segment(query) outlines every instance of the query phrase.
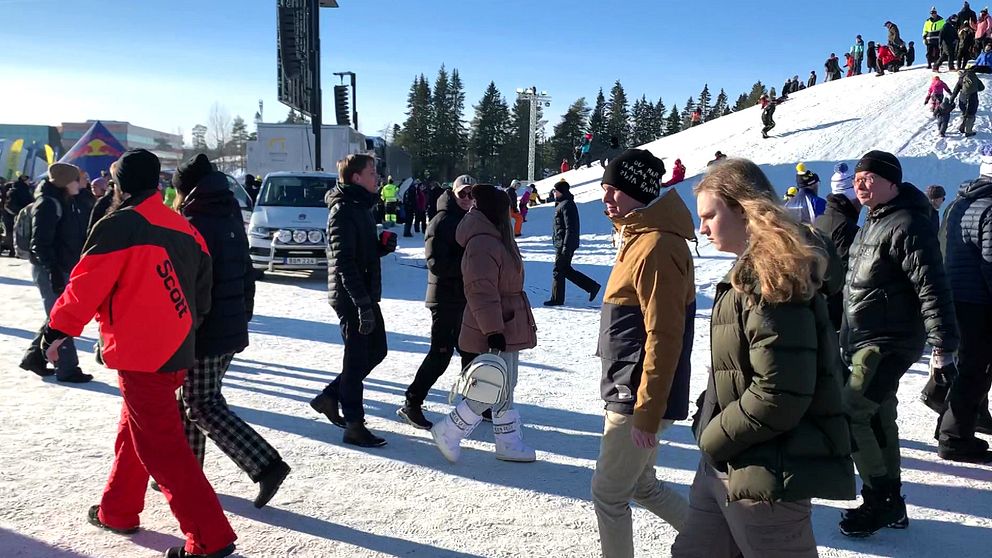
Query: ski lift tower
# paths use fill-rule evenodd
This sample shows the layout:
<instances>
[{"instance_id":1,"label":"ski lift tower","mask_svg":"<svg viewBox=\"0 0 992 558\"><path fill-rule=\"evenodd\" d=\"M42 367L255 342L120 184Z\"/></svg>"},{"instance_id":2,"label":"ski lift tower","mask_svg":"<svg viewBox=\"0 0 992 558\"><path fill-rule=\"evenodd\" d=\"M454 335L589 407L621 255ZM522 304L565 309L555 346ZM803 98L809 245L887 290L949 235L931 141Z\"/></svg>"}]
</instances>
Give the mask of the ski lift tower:
<instances>
[{"instance_id":1,"label":"ski lift tower","mask_svg":"<svg viewBox=\"0 0 992 558\"><path fill-rule=\"evenodd\" d=\"M537 115L539 106L550 107L551 98L546 91L539 91L533 86L529 88L520 88L516 89L518 100L529 101L529 135L528 164L528 181L532 183L535 179L536 153L536 133L538 126L546 124L546 121L538 121Z\"/></svg>"}]
</instances>

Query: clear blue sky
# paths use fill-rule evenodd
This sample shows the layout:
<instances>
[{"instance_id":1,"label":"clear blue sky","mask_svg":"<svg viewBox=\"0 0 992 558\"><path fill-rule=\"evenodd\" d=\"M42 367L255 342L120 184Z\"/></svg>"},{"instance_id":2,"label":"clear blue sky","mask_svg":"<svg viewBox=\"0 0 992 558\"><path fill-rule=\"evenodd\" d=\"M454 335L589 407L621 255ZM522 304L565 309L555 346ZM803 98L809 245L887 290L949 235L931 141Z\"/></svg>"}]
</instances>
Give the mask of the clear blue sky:
<instances>
[{"instance_id":1,"label":"clear blue sky","mask_svg":"<svg viewBox=\"0 0 992 558\"><path fill-rule=\"evenodd\" d=\"M371 134L404 120L407 91L414 76L424 72L432 81L441 64L459 69L466 86L466 120L491 79L511 101L516 87L535 85L553 95L554 103L546 113L553 125L571 102L582 95L592 102L600 86L607 90L619 78L632 101L643 94L682 106L708 83L714 95L724 87L732 101L758 79L779 89L787 76L806 76L815 69L822 80L823 62L832 51L842 56L858 33L868 40L885 41L884 20L891 19L900 26L904 40L918 40L933 0L797 2L787 0L683 2L663 0L572 1L554 0L339 0L340 9L322 9L322 28L325 120L333 121L332 72L349 70L358 73L359 118L362 131ZM275 0L0 0L0 85L0 122L48 124L87 119L129 120L134 124L173 132L181 128L187 137L194 124L205 123L214 102L251 122L259 99L264 100L266 121L283 120L288 109L277 102L275 76ZM944 17L961 10L961 1L936 4ZM925 58L918 43L917 61Z\"/></svg>"}]
</instances>

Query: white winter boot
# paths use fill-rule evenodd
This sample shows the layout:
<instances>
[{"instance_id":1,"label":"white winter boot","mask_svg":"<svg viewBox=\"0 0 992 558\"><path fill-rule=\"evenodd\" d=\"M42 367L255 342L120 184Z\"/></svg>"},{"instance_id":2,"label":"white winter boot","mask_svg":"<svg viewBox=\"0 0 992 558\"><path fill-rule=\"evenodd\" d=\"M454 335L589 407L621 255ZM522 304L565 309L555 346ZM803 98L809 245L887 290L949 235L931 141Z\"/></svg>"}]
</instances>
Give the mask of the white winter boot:
<instances>
[{"instance_id":1,"label":"white winter boot","mask_svg":"<svg viewBox=\"0 0 992 558\"><path fill-rule=\"evenodd\" d=\"M460 455L460 441L470 435L483 417L474 413L469 407L466 401L462 400L443 420L435 424L431 429L431 434L437 447L449 462L455 463Z\"/></svg>"},{"instance_id":2,"label":"white winter boot","mask_svg":"<svg viewBox=\"0 0 992 558\"><path fill-rule=\"evenodd\" d=\"M536 451L524 443L522 436L522 427L519 414L516 410L510 410L498 415L494 413L493 420L493 427L496 449L496 456L499 460L515 462L534 462L536 458Z\"/></svg>"}]
</instances>

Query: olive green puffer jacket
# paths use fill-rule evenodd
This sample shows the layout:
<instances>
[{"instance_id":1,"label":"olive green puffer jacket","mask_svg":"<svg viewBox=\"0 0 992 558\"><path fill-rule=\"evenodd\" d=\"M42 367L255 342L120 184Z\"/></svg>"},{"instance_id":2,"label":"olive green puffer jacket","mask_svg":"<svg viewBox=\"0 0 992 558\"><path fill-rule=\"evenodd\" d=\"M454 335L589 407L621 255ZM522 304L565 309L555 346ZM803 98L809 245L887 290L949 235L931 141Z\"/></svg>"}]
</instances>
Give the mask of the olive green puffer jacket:
<instances>
[{"instance_id":1,"label":"olive green puffer jacket","mask_svg":"<svg viewBox=\"0 0 992 558\"><path fill-rule=\"evenodd\" d=\"M729 274L717 287L711 323L712 367L706 399L700 414L699 445L709 463L729 474L729 499L734 500L792 501L813 498L848 500L856 496L849 427L841 408L842 370L835 331L829 317L825 297L820 292L811 299L772 304L762 301L757 284L746 294L731 287ZM828 276L838 274L839 259L833 258Z\"/></svg>"}]
</instances>

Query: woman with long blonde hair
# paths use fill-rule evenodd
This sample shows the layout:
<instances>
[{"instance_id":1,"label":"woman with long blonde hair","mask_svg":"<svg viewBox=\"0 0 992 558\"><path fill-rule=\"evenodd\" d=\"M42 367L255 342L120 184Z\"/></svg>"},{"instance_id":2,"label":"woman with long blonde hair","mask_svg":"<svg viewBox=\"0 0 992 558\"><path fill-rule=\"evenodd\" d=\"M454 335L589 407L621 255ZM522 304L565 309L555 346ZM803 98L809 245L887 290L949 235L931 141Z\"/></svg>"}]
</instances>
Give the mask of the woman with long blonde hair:
<instances>
[{"instance_id":1,"label":"woman with long blonde hair","mask_svg":"<svg viewBox=\"0 0 992 558\"><path fill-rule=\"evenodd\" d=\"M811 524L811 498L854 499L854 475L848 426L841 410L841 372L836 337L821 288L836 261L812 230L798 223L782 209L766 176L752 161L730 158L711 167L695 189L701 231L719 251L734 253L738 258L730 272L717 286L711 320L711 365L708 386L694 429L703 455L690 491L690 511L672 549L672 557L715 557L818 556Z\"/></svg>"}]
</instances>

